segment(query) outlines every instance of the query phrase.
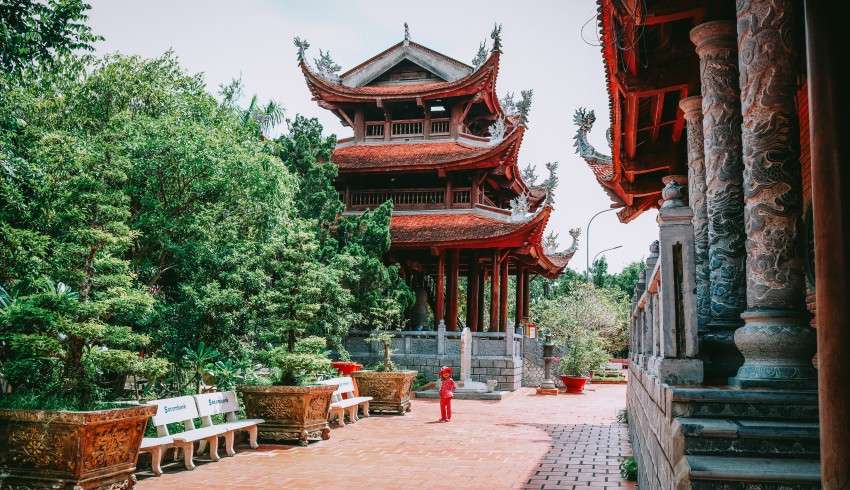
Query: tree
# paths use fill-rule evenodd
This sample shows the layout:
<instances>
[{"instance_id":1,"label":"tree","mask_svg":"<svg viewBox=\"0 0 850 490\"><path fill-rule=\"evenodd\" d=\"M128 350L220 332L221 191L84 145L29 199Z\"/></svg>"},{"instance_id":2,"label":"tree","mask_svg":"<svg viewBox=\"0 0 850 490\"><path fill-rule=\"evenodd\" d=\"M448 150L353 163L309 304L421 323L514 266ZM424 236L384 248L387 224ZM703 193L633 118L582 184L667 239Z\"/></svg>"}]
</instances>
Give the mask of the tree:
<instances>
[{"instance_id":1,"label":"tree","mask_svg":"<svg viewBox=\"0 0 850 490\"><path fill-rule=\"evenodd\" d=\"M46 1L28 0L3 0L0 4L0 72L17 77L28 67L38 65L47 67L53 64L57 58L71 54L75 50L93 51L91 44L103 38L93 34L90 28L85 22L88 18L86 12L92 7L80 0L50 0Z\"/></svg>"},{"instance_id":2,"label":"tree","mask_svg":"<svg viewBox=\"0 0 850 490\"><path fill-rule=\"evenodd\" d=\"M629 305L628 298L617 290L596 287L585 282L574 282L567 294L540 301L532 306L532 318L541 330L549 334L556 342L565 345L591 331L598 335L604 341L604 348L612 356L628 346L628 313Z\"/></svg>"}]
</instances>

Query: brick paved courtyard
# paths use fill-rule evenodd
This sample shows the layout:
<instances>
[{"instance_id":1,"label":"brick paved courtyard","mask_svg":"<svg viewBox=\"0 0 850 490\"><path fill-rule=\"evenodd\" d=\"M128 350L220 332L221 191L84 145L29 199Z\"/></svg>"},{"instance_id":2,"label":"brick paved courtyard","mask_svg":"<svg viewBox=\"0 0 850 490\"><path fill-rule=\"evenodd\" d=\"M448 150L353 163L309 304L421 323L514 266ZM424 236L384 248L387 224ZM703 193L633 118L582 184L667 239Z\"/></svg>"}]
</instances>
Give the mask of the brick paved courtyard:
<instances>
[{"instance_id":1,"label":"brick paved courtyard","mask_svg":"<svg viewBox=\"0 0 850 490\"><path fill-rule=\"evenodd\" d=\"M453 422L446 424L434 423L439 416L437 401L415 399L412 412L405 416L374 416L332 431L331 440L312 444L308 447L263 445L256 452L242 447L236 456L205 464L202 456L195 471L185 471L180 464L169 465L161 478L150 477L148 465L140 468L138 489L230 488L425 489L468 489L539 488L554 489L631 487L619 478L618 465L623 456L631 454L625 428L615 421L616 414L625 404L625 385L594 385L586 395L535 396L531 389L523 389L498 402L457 400L453 402Z\"/></svg>"}]
</instances>

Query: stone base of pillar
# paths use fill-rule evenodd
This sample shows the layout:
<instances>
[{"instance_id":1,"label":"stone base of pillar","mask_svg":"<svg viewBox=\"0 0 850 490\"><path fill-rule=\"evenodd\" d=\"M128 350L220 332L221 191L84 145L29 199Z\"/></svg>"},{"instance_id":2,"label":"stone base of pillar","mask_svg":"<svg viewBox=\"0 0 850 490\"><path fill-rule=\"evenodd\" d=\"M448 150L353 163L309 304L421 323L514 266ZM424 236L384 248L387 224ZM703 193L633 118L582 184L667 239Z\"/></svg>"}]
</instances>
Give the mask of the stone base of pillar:
<instances>
[{"instance_id":1,"label":"stone base of pillar","mask_svg":"<svg viewBox=\"0 0 850 490\"><path fill-rule=\"evenodd\" d=\"M649 372L657 377L662 383L670 385L696 385L703 383L703 362L698 359L690 359L668 358L652 357L649 362Z\"/></svg>"},{"instance_id":2,"label":"stone base of pillar","mask_svg":"<svg viewBox=\"0 0 850 490\"><path fill-rule=\"evenodd\" d=\"M705 330L699 333L700 340L699 357L704 363L704 379L707 384L726 384L729 378L735 376L744 360L734 341L734 332L742 326L740 322L714 321L705 326Z\"/></svg>"},{"instance_id":3,"label":"stone base of pillar","mask_svg":"<svg viewBox=\"0 0 850 490\"><path fill-rule=\"evenodd\" d=\"M746 324L735 331L734 339L736 345L743 355L745 361L735 376L729 379L730 385L742 388L809 389L817 388L817 372L813 365L812 360L816 350L816 332L808 326L807 313L794 310L755 309L746 311L741 315Z\"/></svg>"}]
</instances>

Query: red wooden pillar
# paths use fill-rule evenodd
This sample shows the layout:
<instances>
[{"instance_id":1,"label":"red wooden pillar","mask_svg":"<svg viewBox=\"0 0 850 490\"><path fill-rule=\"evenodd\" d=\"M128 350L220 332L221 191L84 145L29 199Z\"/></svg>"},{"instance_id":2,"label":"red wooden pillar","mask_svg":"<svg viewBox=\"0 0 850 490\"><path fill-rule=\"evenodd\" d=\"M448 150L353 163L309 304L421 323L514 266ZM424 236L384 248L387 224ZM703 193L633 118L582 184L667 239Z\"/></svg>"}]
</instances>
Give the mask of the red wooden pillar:
<instances>
[{"instance_id":1,"label":"red wooden pillar","mask_svg":"<svg viewBox=\"0 0 850 490\"><path fill-rule=\"evenodd\" d=\"M805 8L808 74L812 192L814 227L817 335L818 344L821 481L823 488L847 488L850 482L850 387L846 375L850 368L850 304L847 300L847 292L850 288L850 185L850 141L847 137L850 132L850 94L847 89L850 83L846 68L846 23L829 2L806 0Z\"/></svg>"},{"instance_id":2,"label":"red wooden pillar","mask_svg":"<svg viewBox=\"0 0 850 490\"><path fill-rule=\"evenodd\" d=\"M500 304L499 300L500 294L500 278L501 278L499 257L500 259L500 249L494 249L492 256L491 283L490 323L489 330L491 332L498 332L500 324L499 322Z\"/></svg>"},{"instance_id":3,"label":"red wooden pillar","mask_svg":"<svg viewBox=\"0 0 850 490\"><path fill-rule=\"evenodd\" d=\"M439 324L440 320L445 320L445 252L441 249L438 253L435 287L435 329Z\"/></svg>"},{"instance_id":4,"label":"red wooden pillar","mask_svg":"<svg viewBox=\"0 0 850 490\"><path fill-rule=\"evenodd\" d=\"M457 313L458 307L458 289L460 249L452 249L450 252L450 263L448 287L448 307L447 330L456 332L458 323L458 317Z\"/></svg>"},{"instance_id":5,"label":"red wooden pillar","mask_svg":"<svg viewBox=\"0 0 850 490\"><path fill-rule=\"evenodd\" d=\"M530 274L526 269L523 273L523 282L524 286L523 291L523 320L527 320L529 318L530 298Z\"/></svg>"},{"instance_id":6,"label":"red wooden pillar","mask_svg":"<svg viewBox=\"0 0 850 490\"><path fill-rule=\"evenodd\" d=\"M486 279L487 274L486 267L481 265L481 263L476 260L479 272L478 279L478 306L476 310L478 317L476 327L476 331L483 331L484 329L485 297Z\"/></svg>"},{"instance_id":7,"label":"red wooden pillar","mask_svg":"<svg viewBox=\"0 0 850 490\"><path fill-rule=\"evenodd\" d=\"M524 279L525 277L523 267L518 263L516 267L516 271L515 275L516 279L515 284L516 284L515 309L515 326L521 326L523 322L524 306L525 292L524 294L525 284Z\"/></svg>"},{"instance_id":8,"label":"red wooden pillar","mask_svg":"<svg viewBox=\"0 0 850 490\"><path fill-rule=\"evenodd\" d=\"M478 331L479 315L479 295L481 292L479 281L480 271L480 266L477 259L477 255L473 253L469 265L467 306L468 316L468 325L471 331Z\"/></svg>"},{"instance_id":9,"label":"red wooden pillar","mask_svg":"<svg viewBox=\"0 0 850 490\"><path fill-rule=\"evenodd\" d=\"M499 325L499 331L503 332L507 332L508 308L509 271L509 259L505 258L503 263L500 266L501 279L500 280L500 302Z\"/></svg>"}]
</instances>

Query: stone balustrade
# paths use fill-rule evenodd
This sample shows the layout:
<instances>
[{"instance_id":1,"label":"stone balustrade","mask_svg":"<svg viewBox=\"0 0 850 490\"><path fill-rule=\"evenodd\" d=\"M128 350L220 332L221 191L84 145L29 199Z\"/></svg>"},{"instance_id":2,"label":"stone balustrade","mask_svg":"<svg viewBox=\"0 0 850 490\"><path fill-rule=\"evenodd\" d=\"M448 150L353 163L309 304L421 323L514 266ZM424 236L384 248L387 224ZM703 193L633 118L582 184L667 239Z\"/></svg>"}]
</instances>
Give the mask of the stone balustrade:
<instances>
[{"instance_id":1,"label":"stone balustrade","mask_svg":"<svg viewBox=\"0 0 850 490\"><path fill-rule=\"evenodd\" d=\"M683 201L684 194L683 177L673 176L668 179L663 193L664 201L658 215L659 239L650 245L650 253L635 289L631 318L631 345L632 359L640 368L657 377L663 383L674 385L698 384L703 382L702 361L697 358L699 346L696 296L692 293L696 288L696 278L694 237L691 208Z\"/></svg>"}]
</instances>

